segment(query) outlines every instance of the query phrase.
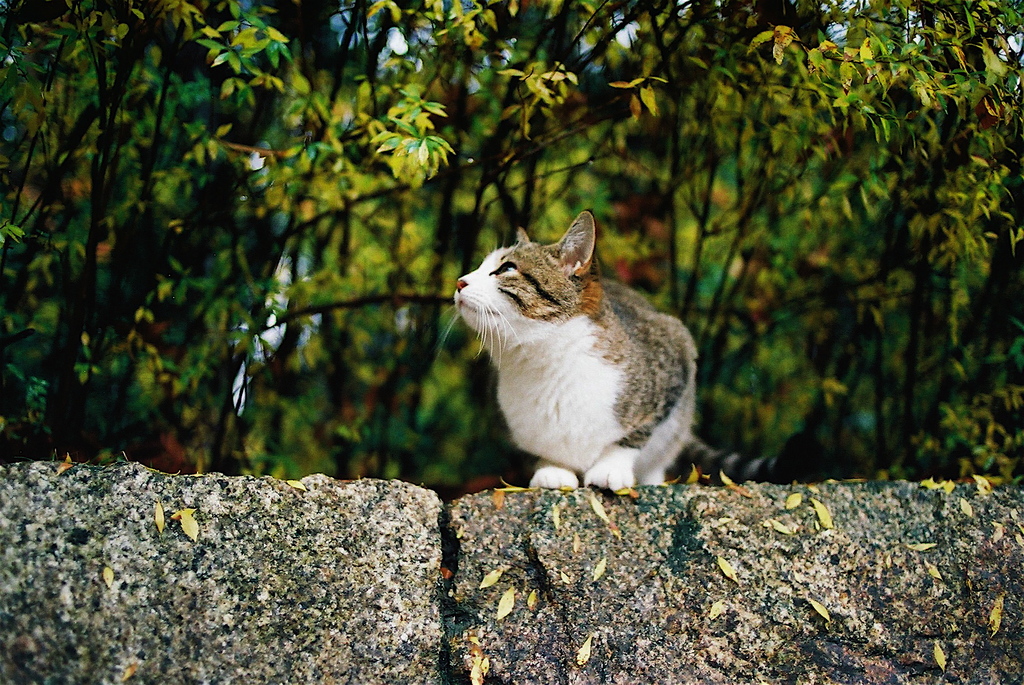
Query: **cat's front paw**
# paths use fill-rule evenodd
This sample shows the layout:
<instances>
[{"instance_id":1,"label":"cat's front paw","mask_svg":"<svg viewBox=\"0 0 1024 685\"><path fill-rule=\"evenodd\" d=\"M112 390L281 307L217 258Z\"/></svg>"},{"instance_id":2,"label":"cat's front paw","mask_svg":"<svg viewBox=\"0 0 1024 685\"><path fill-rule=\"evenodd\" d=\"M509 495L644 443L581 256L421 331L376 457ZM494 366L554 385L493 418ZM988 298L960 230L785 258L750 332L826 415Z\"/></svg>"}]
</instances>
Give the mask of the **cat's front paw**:
<instances>
[{"instance_id":1,"label":"cat's front paw","mask_svg":"<svg viewBox=\"0 0 1024 685\"><path fill-rule=\"evenodd\" d=\"M537 469L530 482L530 487L554 489L564 488L562 487L575 488L579 486L579 479L575 473L566 469L555 466L543 466Z\"/></svg>"},{"instance_id":2,"label":"cat's front paw","mask_svg":"<svg viewBox=\"0 0 1024 685\"><path fill-rule=\"evenodd\" d=\"M607 459L599 462L586 472L584 479L585 485L616 491L634 486L635 480L631 461L616 459Z\"/></svg>"}]
</instances>

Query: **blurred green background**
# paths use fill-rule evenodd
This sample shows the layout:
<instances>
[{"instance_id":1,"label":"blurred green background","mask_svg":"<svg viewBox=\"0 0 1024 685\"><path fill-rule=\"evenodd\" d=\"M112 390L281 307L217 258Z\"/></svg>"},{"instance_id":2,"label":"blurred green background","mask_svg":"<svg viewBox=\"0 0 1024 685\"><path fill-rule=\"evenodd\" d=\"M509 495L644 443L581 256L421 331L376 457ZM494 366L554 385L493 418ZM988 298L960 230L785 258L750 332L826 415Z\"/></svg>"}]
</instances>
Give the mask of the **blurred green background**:
<instances>
[{"instance_id":1,"label":"blurred green background","mask_svg":"<svg viewBox=\"0 0 1024 685\"><path fill-rule=\"evenodd\" d=\"M487 360L449 304L456 279L523 225L538 240L556 240L578 211L590 207L600 221L599 257L607 273L633 285L688 323L700 346L700 432L710 443L753 455L798 454L818 477L1020 476L1024 437L1024 217L1021 3L1009 0L883 2L426 0L422 2L297 0L0 0L0 462L26 459L137 460L164 470L402 478L452 492L526 478L525 461L503 434Z\"/></svg>"}]
</instances>

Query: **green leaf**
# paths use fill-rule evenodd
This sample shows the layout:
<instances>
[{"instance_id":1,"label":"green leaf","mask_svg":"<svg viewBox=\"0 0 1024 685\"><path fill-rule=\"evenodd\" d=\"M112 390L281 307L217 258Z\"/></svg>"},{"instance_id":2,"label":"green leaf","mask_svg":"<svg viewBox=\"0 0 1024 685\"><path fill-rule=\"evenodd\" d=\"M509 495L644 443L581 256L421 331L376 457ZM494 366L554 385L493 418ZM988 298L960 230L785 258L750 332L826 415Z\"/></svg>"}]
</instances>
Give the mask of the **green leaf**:
<instances>
[{"instance_id":1,"label":"green leaf","mask_svg":"<svg viewBox=\"0 0 1024 685\"><path fill-rule=\"evenodd\" d=\"M840 66L840 80L845 91L849 91L852 86L853 80L856 73L856 69L854 63L851 61L844 61Z\"/></svg>"},{"instance_id":2,"label":"green leaf","mask_svg":"<svg viewBox=\"0 0 1024 685\"><path fill-rule=\"evenodd\" d=\"M277 29L273 27L267 27L267 32L271 40L276 41L282 43L288 43L289 41L288 37L286 36Z\"/></svg>"},{"instance_id":3,"label":"green leaf","mask_svg":"<svg viewBox=\"0 0 1024 685\"><path fill-rule=\"evenodd\" d=\"M1006 75L1008 67L995 53L986 41L981 47L983 60L985 67L985 82L990 85Z\"/></svg>"},{"instance_id":4,"label":"green leaf","mask_svg":"<svg viewBox=\"0 0 1024 685\"><path fill-rule=\"evenodd\" d=\"M811 71L816 71L821 69L826 65L826 60L820 48L813 48L807 52L808 61L811 66Z\"/></svg>"},{"instance_id":5,"label":"green leaf","mask_svg":"<svg viewBox=\"0 0 1024 685\"><path fill-rule=\"evenodd\" d=\"M776 31L769 29L771 30L766 30L759 33L751 40L750 47L753 49L773 39Z\"/></svg>"},{"instance_id":6,"label":"green leaf","mask_svg":"<svg viewBox=\"0 0 1024 685\"><path fill-rule=\"evenodd\" d=\"M645 87L640 89L640 96L644 104L653 116L658 116L658 109L654 90L650 87Z\"/></svg>"},{"instance_id":7,"label":"green leaf","mask_svg":"<svg viewBox=\"0 0 1024 685\"><path fill-rule=\"evenodd\" d=\"M3 224L0 224L0 246L3 246L6 240L10 240L16 243L21 242L21 240L24 236L25 232L21 227L5 221Z\"/></svg>"},{"instance_id":8,"label":"green leaf","mask_svg":"<svg viewBox=\"0 0 1024 685\"><path fill-rule=\"evenodd\" d=\"M861 60L865 62L873 61L874 57L873 52L870 45L870 39L865 38L860 48L859 55Z\"/></svg>"}]
</instances>

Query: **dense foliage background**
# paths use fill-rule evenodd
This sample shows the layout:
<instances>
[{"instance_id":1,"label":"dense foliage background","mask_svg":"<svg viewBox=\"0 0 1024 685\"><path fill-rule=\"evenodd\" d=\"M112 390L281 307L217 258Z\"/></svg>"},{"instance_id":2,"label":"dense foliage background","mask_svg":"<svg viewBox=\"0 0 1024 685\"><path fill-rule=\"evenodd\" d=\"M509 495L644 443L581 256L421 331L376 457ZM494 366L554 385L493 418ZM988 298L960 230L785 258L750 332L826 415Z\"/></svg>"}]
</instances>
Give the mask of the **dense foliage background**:
<instances>
[{"instance_id":1,"label":"dense foliage background","mask_svg":"<svg viewBox=\"0 0 1024 685\"><path fill-rule=\"evenodd\" d=\"M485 357L448 305L456 278L523 225L538 239L556 239L580 209L593 208L601 227L599 254L605 268L688 322L701 346L701 432L710 442L754 454L800 453L820 476L1020 475L1024 438L1024 215L1021 13L1018 0L793 3L788 0L597 1L365 0L0 0L0 458L136 459L167 469L400 477L445 489L491 473L520 478L523 459L503 437Z\"/></svg>"}]
</instances>

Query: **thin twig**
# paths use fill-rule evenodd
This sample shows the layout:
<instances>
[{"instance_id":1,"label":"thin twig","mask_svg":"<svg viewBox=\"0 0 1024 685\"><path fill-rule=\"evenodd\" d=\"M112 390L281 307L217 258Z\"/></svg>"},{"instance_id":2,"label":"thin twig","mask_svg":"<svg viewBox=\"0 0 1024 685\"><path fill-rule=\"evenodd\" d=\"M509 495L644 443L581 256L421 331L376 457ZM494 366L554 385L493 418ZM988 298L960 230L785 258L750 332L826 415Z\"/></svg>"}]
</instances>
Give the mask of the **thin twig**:
<instances>
[{"instance_id":1,"label":"thin twig","mask_svg":"<svg viewBox=\"0 0 1024 685\"><path fill-rule=\"evenodd\" d=\"M370 295L315 305L311 305L287 312L279 316L274 323L266 326L265 330L269 330L303 317L327 313L335 310L354 309L369 306L388 304L398 307L407 304L417 304L428 305L449 304L452 300L451 296L445 295L399 294L384 294L382 295Z\"/></svg>"}]
</instances>

